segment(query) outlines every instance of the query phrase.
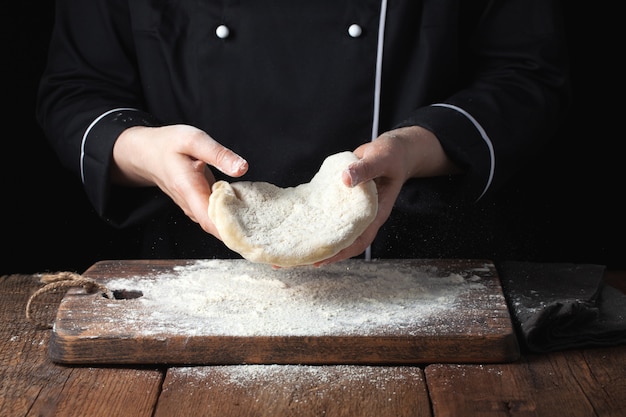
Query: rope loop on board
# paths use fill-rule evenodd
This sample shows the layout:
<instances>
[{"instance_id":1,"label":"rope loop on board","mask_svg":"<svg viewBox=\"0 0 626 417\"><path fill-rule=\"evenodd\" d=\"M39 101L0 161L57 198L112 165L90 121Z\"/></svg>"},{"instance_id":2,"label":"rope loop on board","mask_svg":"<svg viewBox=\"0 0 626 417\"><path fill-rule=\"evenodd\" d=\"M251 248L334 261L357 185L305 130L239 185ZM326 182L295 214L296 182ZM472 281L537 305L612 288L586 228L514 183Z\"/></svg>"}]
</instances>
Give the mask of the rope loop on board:
<instances>
[{"instance_id":1,"label":"rope loop on board","mask_svg":"<svg viewBox=\"0 0 626 417\"><path fill-rule=\"evenodd\" d=\"M42 328L52 328L52 324L35 318L32 313L33 311L33 302L37 299L46 294L77 287L82 287L87 293L92 294L98 292L102 292L103 296L110 299L114 299L113 293L104 285L94 280L73 272L64 272L50 274L46 274L41 277L40 281L45 285L30 296L26 305L26 316L27 320Z\"/></svg>"}]
</instances>

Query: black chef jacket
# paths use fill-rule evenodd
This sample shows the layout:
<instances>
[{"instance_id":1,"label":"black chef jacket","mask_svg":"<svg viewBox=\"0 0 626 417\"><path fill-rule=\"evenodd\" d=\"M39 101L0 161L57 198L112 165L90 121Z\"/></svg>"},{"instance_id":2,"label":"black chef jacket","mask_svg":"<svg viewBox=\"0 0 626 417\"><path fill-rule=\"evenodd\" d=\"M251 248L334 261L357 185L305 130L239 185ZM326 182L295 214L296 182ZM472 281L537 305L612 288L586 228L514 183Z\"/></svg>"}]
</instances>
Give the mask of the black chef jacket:
<instances>
[{"instance_id":1,"label":"black chef jacket","mask_svg":"<svg viewBox=\"0 0 626 417\"><path fill-rule=\"evenodd\" d=\"M113 144L119 134L129 126L186 123L200 128L248 160L249 171L241 180L266 181L285 187L309 181L327 155L352 149L387 130L401 126L422 125L436 134L449 156L466 171L461 177L408 181L390 218L373 245L373 256L414 257L446 254L420 251L428 246L452 250L459 245L459 225L474 234L483 234L488 215L476 221L474 231L465 220L451 221L466 216L461 202L485 201L537 152L555 131L569 99L564 42L557 1L547 0L317 0L313 1L111 0L56 0L57 13L46 71L41 82L37 112L41 125L64 165L79 177L98 214L115 226L143 224L147 232L145 257L221 257L234 255L194 224L159 190L112 187L109 177Z\"/></svg>"}]
</instances>

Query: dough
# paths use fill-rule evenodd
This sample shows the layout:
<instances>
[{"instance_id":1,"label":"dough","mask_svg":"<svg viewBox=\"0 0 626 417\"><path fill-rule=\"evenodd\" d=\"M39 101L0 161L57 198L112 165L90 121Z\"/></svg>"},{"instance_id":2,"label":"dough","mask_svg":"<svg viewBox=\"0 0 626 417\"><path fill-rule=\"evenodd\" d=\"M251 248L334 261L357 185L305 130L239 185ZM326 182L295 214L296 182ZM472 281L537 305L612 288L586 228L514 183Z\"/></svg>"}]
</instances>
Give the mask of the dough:
<instances>
[{"instance_id":1,"label":"dough","mask_svg":"<svg viewBox=\"0 0 626 417\"><path fill-rule=\"evenodd\" d=\"M281 188L266 182L233 182L219 181L214 184L209 202L208 214L218 230L224 243L250 261L285 267L311 264L329 258L350 245L360 236L375 217L378 207L376 186L371 180L352 188L345 186L341 179L342 172L353 162L359 160L352 152L346 151L329 156L309 183L287 188Z\"/></svg>"}]
</instances>

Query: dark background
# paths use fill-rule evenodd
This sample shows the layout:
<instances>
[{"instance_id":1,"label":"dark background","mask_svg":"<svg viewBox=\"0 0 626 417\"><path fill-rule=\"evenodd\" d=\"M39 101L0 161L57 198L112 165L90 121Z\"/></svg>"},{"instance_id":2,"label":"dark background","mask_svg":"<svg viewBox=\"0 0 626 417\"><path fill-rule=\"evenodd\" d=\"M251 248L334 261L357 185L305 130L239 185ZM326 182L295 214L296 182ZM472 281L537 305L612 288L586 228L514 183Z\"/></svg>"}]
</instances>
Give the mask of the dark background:
<instances>
[{"instance_id":1,"label":"dark background","mask_svg":"<svg viewBox=\"0 0 626 417\"><path fill-rule=\"evenodd\" d=\"M622 127L624 118L623 89L624 66L621 62L623 29L611 23L613 12L606 7L594 11L588 3L565 1L565 6L575 99L573 107L555 142L537 162L521 173L505 198L510 227L524 253L523 260L603 264L613 269L626 269L626 225L623 200L626 180L621 153L626 136ZM35 96L39 77L45 64L47 43L53 20L54 1L50 0L25 1L4 5L1 19L2 61L1 71L3 108L1 112L0 211L2 247L0 254L0 275L11 273L30 273L63 270L82 272L94 262L105 259L127 259L136 257L137 239L134 231L115 231L98 219L86 199L79 180L64 170L45 141L34 117Z\"/></svg>"}]
</instances>

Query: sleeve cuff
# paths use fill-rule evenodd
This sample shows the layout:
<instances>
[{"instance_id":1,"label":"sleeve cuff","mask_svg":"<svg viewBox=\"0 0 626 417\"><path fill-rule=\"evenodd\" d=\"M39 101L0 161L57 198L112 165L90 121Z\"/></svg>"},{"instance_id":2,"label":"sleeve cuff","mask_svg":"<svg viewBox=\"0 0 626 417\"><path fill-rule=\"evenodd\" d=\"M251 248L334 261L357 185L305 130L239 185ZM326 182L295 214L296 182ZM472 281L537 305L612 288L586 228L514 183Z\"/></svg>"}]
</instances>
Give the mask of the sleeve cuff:
<instances>
[{"instance_id":1,"label":"sleeve cuff","mask_svg":"<svg viewBox=\"0 0 626 417\"><path fill-rule=\"evenodd\" d=\"M81 149L80 161L81 177L87 196L99 215L105 218L111 189L110 176L110 168L112 161L112 153L115 142L121 133L128 128L136 126L159 126L160 124L156 118L149 114L135 109L127 108L118 108L106 112L93 121L84 134Z\"/></svg>"},{"instance_id":2,"label":"sleeve cuff","mask_svg":"<svg viewBox=\"0 0 626 417\"><path fill-rule=\"evenodd\" d=\"M441 103L418 109L411 117L396 127L403 127L417 125L424 127L434 133L437 137L449 158L465 171L464 180L466 184L464 188L469 198L478 201L490 190L495 173L495 153L492 141L479 122L463 109L454 105Z\"/></svg>"}]
</instances>

